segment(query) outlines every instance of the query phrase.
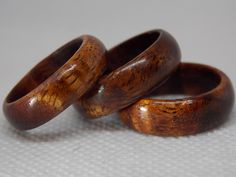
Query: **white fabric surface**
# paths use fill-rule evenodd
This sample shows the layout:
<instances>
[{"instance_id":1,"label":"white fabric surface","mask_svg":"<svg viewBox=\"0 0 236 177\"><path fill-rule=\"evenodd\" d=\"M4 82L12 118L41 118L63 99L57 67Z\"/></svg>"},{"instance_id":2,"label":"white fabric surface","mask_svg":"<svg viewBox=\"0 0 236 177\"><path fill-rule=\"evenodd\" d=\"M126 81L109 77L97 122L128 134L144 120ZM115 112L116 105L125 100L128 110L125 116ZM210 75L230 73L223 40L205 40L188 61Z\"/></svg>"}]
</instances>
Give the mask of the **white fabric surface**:
<instances>
[{"instance_id":1,"label":"white fabric surface","mask_svg":"<svg viewBox=\"0 0 236 177\"><path fill-rule=\"evenodd\" d=\"M12 1L2 0L0 4L0 97L1 103L8 92L23 75L42 58L67 41L84 33L93 34L102 40L108 48L127 38L144 31L155 28L164 28L175 36L181 47L184 61L198 62L212 65L221 69L229 76L235 86L236 81L235 68L236 34L236 23L235 1L178 1L172 2L168 1L98 1L94 2L90 1ZM118 176L123 177L140 176L144 177L155 176L182 176L195 177L199 176L212 177L218 176L225 177L234 177L236 173L236 111L235 106L228 122L217 129L193 136L174 138L166 138L151 136L146 136L135 132L122 125L115 114L102 119L92 121L84 119L71 106L55 119L39 128L26 132L20 132L11 127L0 110L0 177L33 177L72 177L76 176L83 177L91 176L95 177Z\"/></svg>"}]
</instances>

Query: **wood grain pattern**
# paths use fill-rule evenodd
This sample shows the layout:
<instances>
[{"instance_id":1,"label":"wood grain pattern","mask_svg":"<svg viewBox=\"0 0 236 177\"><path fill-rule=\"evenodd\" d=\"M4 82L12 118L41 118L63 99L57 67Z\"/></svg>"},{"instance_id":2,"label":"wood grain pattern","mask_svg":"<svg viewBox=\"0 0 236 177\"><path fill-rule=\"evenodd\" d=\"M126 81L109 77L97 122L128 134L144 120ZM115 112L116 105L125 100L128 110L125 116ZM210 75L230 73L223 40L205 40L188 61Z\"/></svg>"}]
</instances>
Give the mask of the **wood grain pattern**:
<instances>
[{"instance_id":1,"label":"wood grain pattern","mask_svg":"<svg viewBox=\"0 0 236 177\"><path fill-rule=\"evenodd\" d=\"M128 107L120 111L120 118L125 124L137 131L142 133L165 136L179 136L199 133L217 127L226 121L234 103L234 91L230 80L224 73L215 68L206 65L186 63L182 63L179 69L164 85L152 92L151 94ZM169 100L154 98L157 95L165 95L167 94L180 94L187 95L187 98Z\"/></svg>"},{"instance_id":2,"label":"wood grain pattern","mask_svg":"<svg viewBox=\"0 0 236 177\"><path fill-rule=\"evenodd\" d=\"M12 124L14 126L19 129L31 129L41 125L50 120L73 103L76 99L80 98L83 94L91 88L106 69L106 50L103 44L93 36L85 35L71 41L60 48L47 57L33 68L13 89L6 98L3 106L5 115Z\"/></svg>"},{"instance_id":3,"label":"wood grain pattern","mask_svg":"<svg viewBox=\"0 0 236 177\"><path fill-rule=\"evenodd\" d=\"M179 64L181 56L179 47L175 39L167 32L163 30L152 30L134 37L116 46L108 51L108 69L92 90L84 95L75 105L76 108L87 117L91 118L95 118L106 115L119 110L133 103L145 94L151 90L159 83L168 78L171 73L175 71Z\"/></svg>"}]
</instances>

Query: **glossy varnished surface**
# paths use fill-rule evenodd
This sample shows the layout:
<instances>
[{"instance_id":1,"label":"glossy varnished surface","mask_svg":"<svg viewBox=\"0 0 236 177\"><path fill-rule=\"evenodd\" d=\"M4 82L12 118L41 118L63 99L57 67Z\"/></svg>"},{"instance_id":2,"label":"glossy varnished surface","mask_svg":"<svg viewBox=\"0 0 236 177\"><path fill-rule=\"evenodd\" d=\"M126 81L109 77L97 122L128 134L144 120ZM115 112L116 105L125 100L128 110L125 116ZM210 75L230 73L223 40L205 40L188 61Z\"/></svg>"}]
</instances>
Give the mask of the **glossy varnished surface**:
<instances>
[{"instance_id":1,"label":"glossy varnished surface","mask_svg":"<svg viewBox=\"0 0 236 177\"><path fill-rule=\"evenodd\" d=\"M87 117L94 118L106 115L119 110L135 102L146 93L159 83L168 78L171 73L176 70L179 64L181 56L179 47L175 39L168 33L162 30L154 30L139 35L122 43L108 51L108 68L106 72L93 89L82 97L74 106Z\"/></svg>"},{"instance_id":2,"label":"glossy varnished surface","mask_svg":"<svg viewBox=\"0 0 236 177\"><path fill-rule=\"evenodd\" d=\"M140 100L132 105L120 111L120 118L125 124L142 133L166 136L177 136L194 134L208 130L217 126L227 120L228 115L233 107L234 99L234 93L232 85L228 77L223 72L209 66L197 64L183 63L179 69L164 85L157 89L149 96ZM155 95L164 95L167 94L182 94L187 96L187 98L172 100L167 100L154 98Z\"/></svg>"},{"instance_id":3,"label":"glossy varnished surface","mask_svg":"<svg viewBox=\"0 0 236 177\"><path fill-rule=\"evenodd\" d=\"M50 120L70 105L77 99L82 96L85 92L93 86L97 79L104 71L106 67L106 51L104 45L99 40L92 36L84 35L69 42L54 52L33 68L13 89L6 98L3 106L5 114L9 121L18 129L30 129L38 126Z\"/></svg>"}]
</instances>

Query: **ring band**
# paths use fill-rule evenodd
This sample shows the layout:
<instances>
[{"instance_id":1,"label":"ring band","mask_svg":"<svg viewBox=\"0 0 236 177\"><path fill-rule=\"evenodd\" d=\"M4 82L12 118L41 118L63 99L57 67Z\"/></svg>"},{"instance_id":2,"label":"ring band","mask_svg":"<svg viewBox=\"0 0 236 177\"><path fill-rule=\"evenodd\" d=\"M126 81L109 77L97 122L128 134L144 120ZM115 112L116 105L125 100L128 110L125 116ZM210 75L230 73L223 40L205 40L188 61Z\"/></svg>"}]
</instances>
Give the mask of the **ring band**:
<instances>
[{"instance_id":1,"label":"ring band","mask_svg":"<svg viewBox=\"0 0 236 177\"><path fill-rule=\"evenodd\" d=\"M217 69L206 65L187 63L183 63L178 70L166 83L156 90L147 98L142 99L130 106L120 111L120 118L125 124L141 133L165 136L177 136L195 134L211 129L219 125L225 121L233 106L234 100L234 93L232 85L228 77L224 73ZM168 100L170 99L163 99L153 98L156 94L159 95L171 94L172 95L177 94L192 95L185 98Z\"/></svg>"},{"instance_id":2,"label":"ring band","mask_svg":"<svg viewBox=\"0 0 236 177\"><path fill-rule=\"evenodd\" d=\"M104 116L119 110L137 101L141 97L152 90L154 86L160 83L164 80L167 79L170 74L176 70L180 62L181 55L179 47L175 39L167 32L163 30L152 30L136 36L120 44L108 51L108 69L103 76L99 80L97 84L91 91L86 93L75 105L78 110L87 117L92 118L96 118L102 116Z\"/></svg>"},{"instance_id":3,"label":"ring band","mask_svg":"<svg viewBox=\"0 0 236 177\"><path fill-rule=\"evenodd\" d=\"M5 114L8 119L16 128L25 130L34 128L45 123L57 115L73 103L77 99L81 97L87 90L91 88L106 68L106 50L103 44L99 40L92 36L84 35L69 42L51 54L38 64L27 74L23 78L12 90L8 95L5 100L3 108Z\"/></svg>"}]
</instances>

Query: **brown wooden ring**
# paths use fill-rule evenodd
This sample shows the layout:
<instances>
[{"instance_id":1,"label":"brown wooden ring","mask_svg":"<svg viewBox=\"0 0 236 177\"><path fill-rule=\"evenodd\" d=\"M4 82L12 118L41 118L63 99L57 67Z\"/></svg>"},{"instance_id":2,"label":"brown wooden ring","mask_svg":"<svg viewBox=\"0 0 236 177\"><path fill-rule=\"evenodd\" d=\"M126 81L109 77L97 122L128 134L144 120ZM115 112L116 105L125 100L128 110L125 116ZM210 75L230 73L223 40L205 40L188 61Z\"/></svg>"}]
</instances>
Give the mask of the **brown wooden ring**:
<instances>
[{"instance_id":1,"label":"brown wooden ring","mask_svg":"<svg viewBox=\"0 0 236 177\"><path fill-rule=\"evenodd\" d=\"M130 106L120 111L120 118L125 124L141 133L165 136L177 136L195 134L214 128L224 122L227 118L233 106L234 100L234 91L230 80L224 73L217 69L206 65L189 63L183 63L178 70L166 83L156 90L148 97L142 99ZM158 95L164 95L167 94L180 94L189 95L188 97L177 99L159 99L152 96Z\"/></svg>"},{"instance_id":2,"label":"brown wooden ring","mask_svg":"<svg viewBox=\"0 0 236 177\"><path fill-rule=\"evenodd\" d=\"M100 79L95 87L89 92L84 95L74 106L87 117L91 118L95 118L106 115L119 110L135 102L146 93L150 91L157 84L168 78L169 75L176 70L180 62L181 55L179 47L175 39L170 34L163 30L152 30L136 36L116 46L108 51L108 69L101 79Z\"/></svg>"},{"instance_id":3,"label":"brown wooden ring","mask_svg":"<svg viewBox=\"0 0 236 177\"><path fill-rule=\"evenodd\" d=\"M87 90L91 88L99 77L106 69L106 50L103 44L99 40L92 36L84 35L73 40L64 45L40 62L27 74L23 78L10 92L6 98L3 106L4 112L10 123L17 128L25 130L34 128L43 124L50 120L69 106L77 99L83 95Z\"/></svg>"}]
</instances>

